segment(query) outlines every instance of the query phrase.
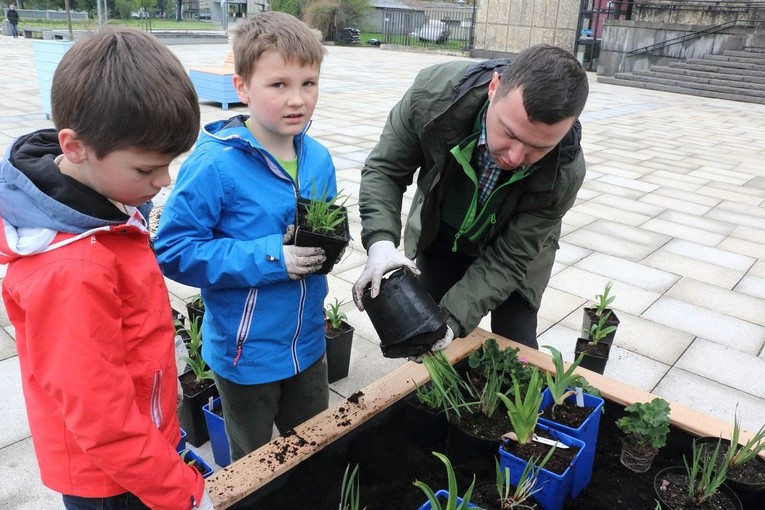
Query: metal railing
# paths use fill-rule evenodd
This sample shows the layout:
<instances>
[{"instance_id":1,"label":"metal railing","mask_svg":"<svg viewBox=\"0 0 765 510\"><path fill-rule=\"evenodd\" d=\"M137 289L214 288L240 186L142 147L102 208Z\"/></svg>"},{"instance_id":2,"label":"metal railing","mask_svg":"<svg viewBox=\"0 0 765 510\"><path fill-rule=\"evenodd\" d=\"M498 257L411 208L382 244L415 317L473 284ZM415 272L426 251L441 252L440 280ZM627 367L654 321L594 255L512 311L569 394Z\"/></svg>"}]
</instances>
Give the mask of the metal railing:
<instances>
[{"instance_id":1,"label":"metal railing","mask_svg":"<svg viewBox=\"0 0 765 510\"><path fill-rule=\"evenodd\" d=\"M415 46L449 50L468 51L473 47L474 39L474 31L476 4L469 6L456 6L451 9L384 9L382 13L381 25L377 27L380 31L380 39L383 43L407 46ZM370 30L375 33L375 27Z\"/></svg>"},{"instance_id":2,"label":"metal railing","mask_svg":"<svg viewBox=\"0 0 765 510\"><path fill-rule=\"evenodd\" d=\"M698 39L705 36L720 32L733 27L752 28L763 26L765 27L765 20L734 20L700 30L647 46L630 51L626 53L627 58L650 53L676 44L681 44L688 41Z\"/></svg>"}]
</instances>

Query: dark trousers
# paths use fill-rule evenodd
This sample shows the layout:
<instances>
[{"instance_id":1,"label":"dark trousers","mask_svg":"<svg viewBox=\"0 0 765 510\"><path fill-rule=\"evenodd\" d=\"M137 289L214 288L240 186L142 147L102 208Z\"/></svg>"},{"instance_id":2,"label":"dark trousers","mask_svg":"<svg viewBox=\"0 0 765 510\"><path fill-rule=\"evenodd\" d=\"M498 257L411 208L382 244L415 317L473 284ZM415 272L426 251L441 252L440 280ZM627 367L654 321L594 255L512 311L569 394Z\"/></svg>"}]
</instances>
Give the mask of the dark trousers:
<instances>
[{"instance_id":1,"label":"dark trousers","mask_svg":"<svg viewBox=\"0 0 765 510\"><path fill-rule=\"evenodd\" d=\"M124 493L116 496L101 498L90 498L75 496L63 495L63 501L65 509L70 510L149 510L149 507L143 504L138 497L131 493Z\"/></svg>"},{"instance_id":2,"label":"dark trousers","mask_svg":"<svg viewBox=\"0 0 765 510\"><path fill-rule=\"evenodd\" d=\"M449 244L437 241L416 258L416 263L421 272L420 279L424 286L436 302L440 301L448 290L461 279L476 258L464 254L452 252ZM519 293L514 291L507 299L491 312L491 328L492 332L538 350L538 344L536 339L537 319L537 312ZM471 296L464 296L464 299L469 300Z\"/></svg>"},{"instance_id":3,"label":"dark trousers","mask_svg":"<svg viewBox=\"0 0 765 510\"><path fill-rule=\"evenodd\" d=\"M326 360L322 357L304 371L284 380L252 385L241 385L214 374L216 384L220 394L226 430L229 439L232 462L238 460L271 440L274 424L282 434L328 408L329 390Z\"/></svg>"}]
</instances>

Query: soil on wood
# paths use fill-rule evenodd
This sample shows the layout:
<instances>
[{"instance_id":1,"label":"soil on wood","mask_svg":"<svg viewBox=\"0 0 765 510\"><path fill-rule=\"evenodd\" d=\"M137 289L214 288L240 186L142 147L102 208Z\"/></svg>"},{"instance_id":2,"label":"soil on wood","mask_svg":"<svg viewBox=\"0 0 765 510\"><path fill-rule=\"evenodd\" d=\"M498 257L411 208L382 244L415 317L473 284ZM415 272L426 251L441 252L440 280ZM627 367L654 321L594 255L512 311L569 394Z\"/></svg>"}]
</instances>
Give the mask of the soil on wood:
<instances>
[{"instance_id":1,"label":"soil on wood","mask_svg":"<svg viewBox=\"0 0 765 510\"><path fill-rule=\"evenodd\" d=\"M683 467L681 470L665 472L660 479L655 482L661 485L656 489L660 492L663 503L675 510L735 510L739 507L722 492L718 491L704 502L697 505L686 504L688 496L688 478Z\"/></svg>"},{"instance_id":2,"label":"soil on wood","mask_svg":"<svg viewBox=\"0 0 765 510\"><path fill-rule=\"evenodd\" d=\"M444 427L435 427L432 422L417 422L404 402L400 402L322 450L246 499L234 508L301 510L307 508L328 509L337 508L343 474L346 466L359 464L361 506L371 510L406 510L419 508L427 499L424 493L412 484L416 480L422 480L434 490L447 488L446 468L431 452L445 452L454 466L460 496L464 495L475 474L477 486L483 483L493 485L496 479L494 458L498 453L479 460L461 457L465 452L447 451L448 434L443 415ZM601 420L592 480L576 500L565 503L564 510L655 510L653 480L657 472L664 467L682 465L682 454L690 452L691 437L673 428L666 446L660 450L651 468L644 474L633 473L620 463L621 441L623 435L613 422L623 415L623 408L607 403L607 411ZM470 500L491 510L494 499L482 500L476 495ZM489 491L491 499L497 493Z\"/></svg>"}]
</instances>

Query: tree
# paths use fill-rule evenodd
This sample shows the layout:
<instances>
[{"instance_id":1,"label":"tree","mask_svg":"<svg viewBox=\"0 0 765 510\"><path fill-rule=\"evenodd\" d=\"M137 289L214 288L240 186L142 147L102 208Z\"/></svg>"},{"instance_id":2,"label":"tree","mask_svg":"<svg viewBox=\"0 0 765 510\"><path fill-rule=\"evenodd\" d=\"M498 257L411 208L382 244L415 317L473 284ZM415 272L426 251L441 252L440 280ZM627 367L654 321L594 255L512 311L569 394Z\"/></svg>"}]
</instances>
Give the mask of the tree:
<instances>
[{"instance_id":1,"label":"tree","mask_svg":"<svg viewBox=\"0 0 765 510\"><path fill-rule=\"evenodd\" d=\"M358 26L362 24L371 7L368 0L318 0L310 3L304 10L302 19L310 26L320 30L327 40L336 40L338 30L348 26Z\"/></svg>"}]
</instances>

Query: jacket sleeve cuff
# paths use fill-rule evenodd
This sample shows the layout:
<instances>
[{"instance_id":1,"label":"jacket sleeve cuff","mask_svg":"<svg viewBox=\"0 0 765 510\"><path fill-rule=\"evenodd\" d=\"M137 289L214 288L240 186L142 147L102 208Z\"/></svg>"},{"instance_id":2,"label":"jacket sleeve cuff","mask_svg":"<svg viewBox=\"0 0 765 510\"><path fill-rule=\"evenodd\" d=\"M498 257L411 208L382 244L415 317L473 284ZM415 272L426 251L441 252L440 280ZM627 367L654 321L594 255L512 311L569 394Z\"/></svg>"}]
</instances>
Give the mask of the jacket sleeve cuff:
<instances>
[{"instance_id":1,"label":"jacket sleeve cuff","mask_svg":"<svg viewBox=\"0 0 765 510\"><path fill-rule=\"evenodd\" d=\"M449 314L447 318L447 326L452 329L455 338L460 338L466 335L464 330L461 325L453 315Z\"/></svg>"},{"instance_id":2,"label":"jacket sleeve cuff","mask_svg":"<svg viewBox=\"0 0 765 510\"><path fill-rule=\"evenodd\" d=\"M378 232L371 235L367 240L364 247L368 251L371 246L375 243L379 241L391 241L397 249L400 242L400 240L390 233L388 232Z\"/></svg>"}]
</instances>

